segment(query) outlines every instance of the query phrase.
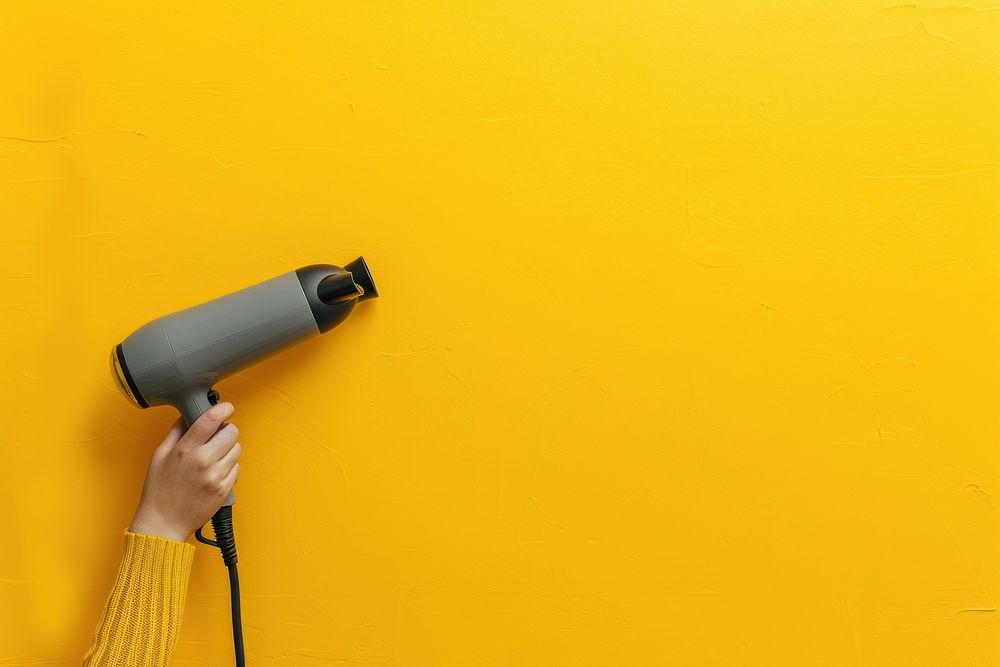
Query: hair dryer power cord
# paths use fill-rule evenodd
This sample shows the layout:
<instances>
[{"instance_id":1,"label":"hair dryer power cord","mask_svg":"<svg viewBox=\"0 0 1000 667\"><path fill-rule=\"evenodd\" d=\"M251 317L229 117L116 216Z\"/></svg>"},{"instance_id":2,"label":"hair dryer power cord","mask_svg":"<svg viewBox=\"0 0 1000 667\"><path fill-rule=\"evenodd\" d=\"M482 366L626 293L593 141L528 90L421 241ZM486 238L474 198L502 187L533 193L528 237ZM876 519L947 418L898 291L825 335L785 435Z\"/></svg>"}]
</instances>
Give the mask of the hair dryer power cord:
<instances>
[{"instance_id":1,"label":"hair dryer power cord","mask_svg":"<svg viewBox=\"0 0 1000 667\"><path fill-rule=\"evenodd\" d=\"M195 531L196 539L201 542L220 549L224 563L228 570L229 575L233 634L236 667L245 667L245 660L242 630L239 581L237 567L237 553L233 525L232 506L222 506L213 516L211 521L216 540L207 539L203 536L200 528Z\"/></svg>"}]
</instances>

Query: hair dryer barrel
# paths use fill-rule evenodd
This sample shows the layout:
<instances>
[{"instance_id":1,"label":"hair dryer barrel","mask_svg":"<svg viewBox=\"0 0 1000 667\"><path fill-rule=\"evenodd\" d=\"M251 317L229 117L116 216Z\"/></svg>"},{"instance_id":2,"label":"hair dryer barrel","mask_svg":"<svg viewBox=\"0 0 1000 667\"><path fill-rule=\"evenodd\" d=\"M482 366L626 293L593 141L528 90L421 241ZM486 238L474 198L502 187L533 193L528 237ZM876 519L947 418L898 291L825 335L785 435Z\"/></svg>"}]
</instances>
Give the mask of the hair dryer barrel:
<instances>
[{"instance_id":1,"label":"hair dryer barrel","mask_svg":"<svg viewBox=\"0 0 1000 667\"><path fill-rule=\"evenodd\" d=\"M346 318L357 302L376 297L378 292L362 257L342 268L330 265L313 265L293 271L202 304L159 318L138 329L115 348L112 357L113 371L124 394L141 407L168 404L175 405L189 425L218 399L211 388L215 382L307 338L328 331Z\"/></svg>"}]
</instances>

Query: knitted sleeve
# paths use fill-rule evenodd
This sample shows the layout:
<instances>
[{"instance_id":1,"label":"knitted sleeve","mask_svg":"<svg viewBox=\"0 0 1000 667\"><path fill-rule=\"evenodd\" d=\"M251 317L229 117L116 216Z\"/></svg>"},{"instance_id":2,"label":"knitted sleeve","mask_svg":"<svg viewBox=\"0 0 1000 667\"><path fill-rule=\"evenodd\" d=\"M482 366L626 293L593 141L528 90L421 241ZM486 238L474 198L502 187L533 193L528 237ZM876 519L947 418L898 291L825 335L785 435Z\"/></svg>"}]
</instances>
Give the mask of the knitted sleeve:
<instances>
[{"instance_id":1,"label":"knitted sleeve","mask_svg":"<svg viewBox=\"0 0 1000 667\"><path fill-rule=\"evenodd\" d=\"M96 630L94 641L84 659L84 667L166 667L176 644L182 622L186 594L195 548L187 543L141 534L126 532L122 560L112 589Z\"/></svg>"}]
</instances>

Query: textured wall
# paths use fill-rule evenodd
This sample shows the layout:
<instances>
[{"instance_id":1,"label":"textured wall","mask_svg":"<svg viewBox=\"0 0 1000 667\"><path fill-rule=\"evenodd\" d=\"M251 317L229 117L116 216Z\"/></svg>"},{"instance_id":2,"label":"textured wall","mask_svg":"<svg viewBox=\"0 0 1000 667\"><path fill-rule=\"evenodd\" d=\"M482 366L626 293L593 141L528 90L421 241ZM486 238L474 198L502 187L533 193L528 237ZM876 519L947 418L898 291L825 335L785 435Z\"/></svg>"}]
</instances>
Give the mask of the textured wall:
<instances>
[{"instance_id":1,"label":"textured wall","mask_svg":"<svg viewBox=\"0 0 1000 667\"><path fill-rule=\"evenodd\" d=\"M592 2L546 6L527 0L472 3L270 2L141 3L6 3L0 17L0 377L6 407L0 441L0 665L78 665L109 585L149 453L174 415L130 408L114 391L106 363L110 346L149 318L311 262L344 262L364 252L385 295L335 332L219 385L237 405L245 452L237 507L247 638L253 665L379 664L513 666L690 664L990 665L1000 660L1000 451L998 437L1000 214L1000 10L987 2ZM225 665L229 657L226 581L216 553L199 553L177 665Z\"/></svg>"}]
</instances>

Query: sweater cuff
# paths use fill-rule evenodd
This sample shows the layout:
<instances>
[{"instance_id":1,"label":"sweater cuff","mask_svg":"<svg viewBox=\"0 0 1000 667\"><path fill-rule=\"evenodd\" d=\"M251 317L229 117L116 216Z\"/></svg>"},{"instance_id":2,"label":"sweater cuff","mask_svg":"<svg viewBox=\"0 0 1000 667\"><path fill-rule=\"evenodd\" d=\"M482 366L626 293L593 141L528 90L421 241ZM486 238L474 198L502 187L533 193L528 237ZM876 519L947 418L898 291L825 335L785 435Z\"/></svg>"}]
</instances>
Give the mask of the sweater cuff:
<instances>
[{"instance_id":1,"label":"sweater cuff","mask_svg":"<svg viewBox=\"0 0 1000 667\"><path fill-rule=\"evenodd\" d=\"M139 533L125 532L122 561L106 607L98 626L95 640L84 665L166 665L177 641L182 623L185 600L195 549L191 544Z\"/></svg>"},{"instance_id":2,"label":"sweater cuff","mask_svg":"<svg viewBox=\"0 0 1000 667\"><path fill-rule=\"evenodd\" d=\"M122 570L127 566L136 567L143 571L150 566L155 566L156 574L164 581L171 584L182 582L185 590L196 550L194 546L188 543L161 537L126 531L123 552Z\"/></svg>"}]
</instances>

